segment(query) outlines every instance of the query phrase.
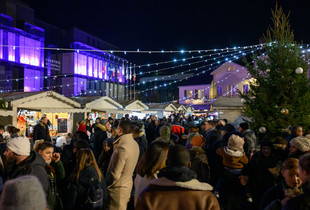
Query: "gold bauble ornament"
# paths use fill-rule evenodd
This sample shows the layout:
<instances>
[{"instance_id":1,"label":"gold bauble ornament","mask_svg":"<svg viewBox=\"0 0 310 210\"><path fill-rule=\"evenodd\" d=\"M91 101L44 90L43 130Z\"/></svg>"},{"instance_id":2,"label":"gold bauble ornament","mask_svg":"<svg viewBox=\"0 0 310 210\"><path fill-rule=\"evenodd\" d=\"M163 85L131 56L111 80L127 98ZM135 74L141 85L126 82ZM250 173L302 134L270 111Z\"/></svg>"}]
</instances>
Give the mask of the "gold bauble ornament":
<instances>
[{"instance_id":1,"label":"gold bauble ornament","mask_svg":"<svg viewBox=\"0 0 310 210\"><path fill-rule=\"evenodd\" d=\"M285 108L282 108L280 112L281 112L281 114L285 115L289 114L289 110Z\"/></svg>"},{"instance_id":2,"label":"gold bauble ornament","mask_svg":"<svg viewBox=\"0 0 310 210\"><path fill-rule=\"evenodd\" d=\"M266 71L268 74L270 71L269 67Z\"/></svg>"}]
</instances>

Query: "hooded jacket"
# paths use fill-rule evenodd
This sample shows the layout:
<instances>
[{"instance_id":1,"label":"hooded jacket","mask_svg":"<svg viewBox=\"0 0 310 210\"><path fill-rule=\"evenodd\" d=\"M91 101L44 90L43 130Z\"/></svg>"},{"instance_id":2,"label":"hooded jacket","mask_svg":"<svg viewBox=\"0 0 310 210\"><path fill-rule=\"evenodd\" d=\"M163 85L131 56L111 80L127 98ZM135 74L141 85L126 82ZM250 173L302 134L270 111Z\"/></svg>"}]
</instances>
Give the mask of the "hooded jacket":
<instances>
[{"instance_id":1,"label":"hooded jacket","mask_svg":"<svg viewBox=\"0 0 310 210\"><path fill-rule=\"evenodd\" d=\"M8 171L7 172L7 179L11 179L26 175L32 175L36 176L42 185L44 191L47 193L49 184L49 180L48 175L45 169L46 164L43 158L39 154L32 151L31 152L29 157L20 163L14 166Z\"/></svg>"}]
</instances>

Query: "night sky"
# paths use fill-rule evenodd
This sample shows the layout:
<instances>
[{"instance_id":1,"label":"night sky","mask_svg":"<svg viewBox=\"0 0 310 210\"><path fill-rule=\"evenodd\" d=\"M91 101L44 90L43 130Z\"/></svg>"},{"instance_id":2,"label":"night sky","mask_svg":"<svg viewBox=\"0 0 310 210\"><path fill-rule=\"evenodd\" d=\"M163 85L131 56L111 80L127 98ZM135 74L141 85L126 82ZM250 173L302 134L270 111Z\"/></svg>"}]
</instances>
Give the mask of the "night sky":
<instances>
[{"instance_id":1,"label":"night sky","mask_svg":"<svg viewBox=\"0 0 310 210\"><path fill-rule=\"evenodd\" d=\"M138 49L143 50L179 50L208 49L250 45L257 44L259 39L271 23L271 9L275 7L276 0L262 0L258 1L250 0L197 0L178 1L164 0L138 0L126 1L112 0L108 1L102 0L95 1L57 0L50 1L34 0L23 0L35 9L35 17L60 27L66 27L75 26L85 31L117 46L123 50L134 50ZM310 43L310 0L288 0L286 1L278 1L283 7L286 13L291 11L291 26L294 31L297 41L303 40L304 43ZM158 58L153 55L143 56L136 55L128 57L133 63L142 64L172 59L178 55L168 55Z\"/></svg>"}]
</instances>

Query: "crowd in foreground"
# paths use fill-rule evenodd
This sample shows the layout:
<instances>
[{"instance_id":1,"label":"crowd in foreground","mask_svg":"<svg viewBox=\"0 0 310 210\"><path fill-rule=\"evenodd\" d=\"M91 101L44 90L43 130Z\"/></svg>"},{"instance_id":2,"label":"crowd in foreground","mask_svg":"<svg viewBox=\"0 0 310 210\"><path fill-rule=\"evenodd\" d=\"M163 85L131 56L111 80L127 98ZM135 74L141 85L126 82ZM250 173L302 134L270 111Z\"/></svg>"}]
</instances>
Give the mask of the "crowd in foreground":
<instances>
[{"instance_id":1,"label":"crowd in foreground","mask_svg":"<svg viewBox=\"0 0 310 210\"><path fill-rule=\"evenodd\" d=\"M49 135L47 117L43 116L35 127L32 139L22 136L16 127L9 125L0 127L0 209L49 209L53 210L74 209L217 209L310 209L310 141L308 133L304 133L301 126L292 126L290 134L284 134L274 139L265 139L262 133L258 139L245 121L236 127L225 120L208 120L196 117L173 115L167 118L159 119L154 116L140 120L136 117L131 118L127 115L120 120L98 118L92 126L88 120L79 121L76 131L53 140Z\"/></svg>"}]
</instances>

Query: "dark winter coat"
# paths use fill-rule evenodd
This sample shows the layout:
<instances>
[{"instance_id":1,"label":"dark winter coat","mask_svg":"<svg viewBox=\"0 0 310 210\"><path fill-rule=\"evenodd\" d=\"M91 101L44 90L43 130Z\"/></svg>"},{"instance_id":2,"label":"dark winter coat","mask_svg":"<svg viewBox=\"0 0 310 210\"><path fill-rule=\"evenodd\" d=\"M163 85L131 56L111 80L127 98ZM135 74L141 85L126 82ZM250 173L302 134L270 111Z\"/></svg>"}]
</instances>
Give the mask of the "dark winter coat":
<instances>
[{"instance_id":1,"label":"dark winter coat","mask_svg":"<svg viewBox=\"0 0 310 210\"><path fill-rule=\"evenodd\" d=\"M73 136L71 140L71 142L73 145L76 141L83 140L87 141L89 143L90 141L89 136L83 131L77 131Z\"/></svg>"},{"instance_id":2,"label":"dark winter coat","mask_svg":"<svg viewBox=\"0 0 310 210\"><path fill-rule=\"evenodd\" d=\"M59 160L56 164L53 160L50 165L51 167L46 166L46 170L48 174L49 180L49 186L47 196L47 202L51 210L55 209L56 210L61 210L62 208L62 202L58 193L57 186L57 181L65 178L65 171L62 162ZM54 173L52 169L56 170L54 171Z\"/></svg>"},{"instance_id":3,"label":"dark winter coat","mask_svg":"<svg viewBox=\"0 0 310 210\"><path fill-rule=\"evenodd\" d=\"M304 184L303 185L303 194L300 195L290 199L291 200L288 200L286 204L282 209L285 210L293 210L297 209L308 210L310 209L310 183L308 182Z\"/></svg>"},{"instance_id":4,"label":"dark winter coat","mask_svg":"<svg viewBox=\"0 0 310 210\"><path fill-rule=\"evenodd\" d=\"M133 139L138 143L139 147L139 152L140 150L139 155L138 162L139 162L147 148L147 143L146 139L139 136Z\"/></svg>"},{"instance_id":5,"label":"dark winter coat","mask_svg":"<svg viewBox=\"0 0 310 210\"><path fill-rule=\"evenodd\" d=\"M148 140L148 145L150 145L150 144L154 139L155 141L155 127L153 123L152 122L148 124L145 130L146 136L147 142Z\"/></svg>"},{"instance_id":6,"label":"dark winter coat","mask_svg":"<svg viewBox=\"0 0 310 210\"><path fill-rule=\"evenodd\" d=\"M257 142L256 137L254 131L252 131L249 129L246 130L241 133L244 138L245 142L244 150L248 157L250 157L251 153L256 147Z\"/></svg>"},{"instance_id":7,"label":"dark winter coat","mask_svg":"<svg viewBox=\"0 0 310 210\"><path fill-rule=\"evenodd\" d=\"M44 139L44 141L49 141L50 143L51 139L50 137L48 125L44 125L44 124L40 122L41 123L39 123L34 126L33 137L34 142L35 140L39 140Z\"/></svg>"},{"instance_id":8,"label":"dark winter coat","mask_svg":"<svg viewBox=\"0 0 310 210\"><path fill-rule=\"evenodd\" d=\"M275 186L268 189L265 193L260 203L259 208L259 209L272 210L278 210L282 209L282 205L281 202L285 197L285 193L284 191L288 189L292 189L285 184L285 181L282 181L282 183L280 183Z\"/></svg>"},{"instance_id":9,"label":"dark winter coat","mask_svg":"<svg viewBox=\"0 0 310 210\"><path fill-rule=\"evenodd\" d=\"M217 158L216 151L216 144L222 140L222 136L220 133L220 131L214 129L214 130L209 131L206 136L206 139L204 145L204 151L205 151L209 161L210 170L211 174L211 184L213 184L215 185L217 181L216 172L216 156Z\"/></svg>"},{"instance_id":10,"label":"dark winter coat","mask_svg":"<svg viewBox=\"0 0 310 210\"><path fill-rule=\"evenodd\" d=\"M32 151L29 157L17 165L13 166L12 168L7 171L7 178L9 179L13 179L21 176L28 175L32 175L36 176L42 185L44 191L47 193L48 191L49 182L48 175L45 169L46 164L43 158L39 154Z\"/></svg>"},{"instance_id":11,"label":"dark winter coat","mask_svg":"<svg viewBox=\"0 0 310 210\"><path fill-rule=\"evenodd\" d=\"M96 186L99 182L104 192L104 199L106 199L108 194L105 181L103 177L100 183L99 180L97 172L94 166L93 165L84 169L80 172L79 179L77 183L73 180L70 183L67 189L68 189L66 198L64 203L65 209L84 210L83 204L85 204L87 197L87 193L88 189L92 186Z\"/></svg>"},{"instance_id":12,"label":"dark winter coat","mask_svg":"<svg viewBox=\"0 0 310 210\"><path fill-rule=\"evenodd\" d=\"M97 161L99 157L99 155L100 155L103 148L103 143L106 138L107 140L107 135L106 131L104 131L98 127L96 127L94 132L94 138L93 136L94 142L94 154Z\"/></svg>"},{"instance_id":13,"label":"dark winter coat","mask_svg":"<svg viewBox=\"0 0 310 210\"><path fill-rule=\"evenodd\" d=\"M254 203L258 207L260 203L262 197L268 188L269 188L276 185L276 180L268 169L273 168L277 166L277 162L273 156L272 154L268 157L264 157L260 150L254 154L250 161L249 168L246 169L248 169L250 185L253 193L252 194Z\"/></svg>"},{"instance_id":14,"label":"dark winter coat","mask_svg":"<svg viewBox=\"0 0 310 210\"><path fill-rule=\"evenodd\" d=\"M194 171L197 175L197 180L201 182L209 183L210 181L210 169L207 156L202 149L198 147L195 147L190 150L191 158L191 165L190 169Z\"/></svg>"},{"instance_id":15,"label":"dark winter coat","mask_svg":"<svg viewBox=\"0 0 310 210\"><path fill-rule=\"evenodd\" d=\"M102 152L99 157L98 162L98 166L101 170L104 173L102 174L106 174L109 163L113 152L113 145L112 145L110 150L107 152L102 151Z\"/></svg>"}]
</instances>

